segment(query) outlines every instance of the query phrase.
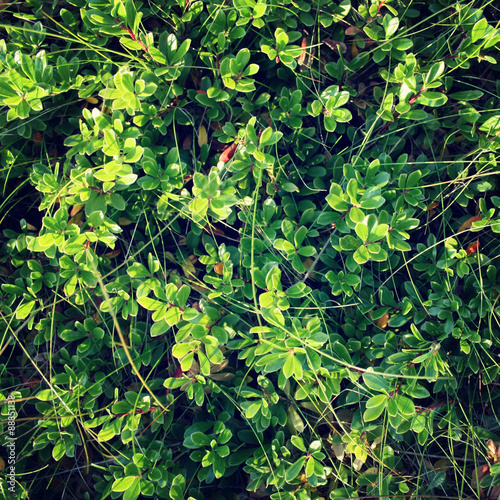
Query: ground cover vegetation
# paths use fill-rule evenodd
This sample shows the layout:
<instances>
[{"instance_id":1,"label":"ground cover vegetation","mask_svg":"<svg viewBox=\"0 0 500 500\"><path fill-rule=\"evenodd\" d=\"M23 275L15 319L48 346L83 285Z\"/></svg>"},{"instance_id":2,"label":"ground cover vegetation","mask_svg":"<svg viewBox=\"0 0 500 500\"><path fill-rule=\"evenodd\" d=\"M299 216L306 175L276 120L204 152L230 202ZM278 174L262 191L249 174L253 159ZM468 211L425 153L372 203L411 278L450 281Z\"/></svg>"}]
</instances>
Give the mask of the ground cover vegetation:
<instances>
[{"instance_id":1,"label":"ground cover vegetation","mask_svg":"<svg viewBox=\"0 0 500 500\"><path fill-rule=\"evenodd\" d=\"M0 1L0 162L1 166L0 309L1 488L5 498L142 498L193 499L498 498L500 491L499 360L499 239L498 150L500 146L500 12L496 1L398 0L126 0ZM15 488L11 488L8 461L9 396L15 398Z\"/></svg>"}]
</instances>

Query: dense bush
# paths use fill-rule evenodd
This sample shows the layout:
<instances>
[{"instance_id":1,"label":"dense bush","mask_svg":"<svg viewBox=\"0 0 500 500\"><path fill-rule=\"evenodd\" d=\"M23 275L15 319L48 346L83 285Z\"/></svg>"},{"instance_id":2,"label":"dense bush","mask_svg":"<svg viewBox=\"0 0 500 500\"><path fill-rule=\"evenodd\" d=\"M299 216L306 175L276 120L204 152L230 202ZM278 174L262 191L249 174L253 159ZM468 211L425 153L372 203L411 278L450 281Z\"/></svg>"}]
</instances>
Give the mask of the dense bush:
<instances>
[{"instance_id":1,"label":"dense bush","mask_svg":"<svg viewBox=\"0 0 500 500\"><path fill-rule=\"evenodd\" d=\"M1 1L0 78L0 151L2 191L0 358L3 433L0 443L8 446L8 395L16 397L16 485L10 489L6 446L0 488L13 498L125 498L215 499L254 498L290 499L498 497L500 478L495 441L500 441L498 406L500 280L497 276L500 230L497 153L500 146L499 12L492 1L266 0L70 0L65 2L28 0L24 4Z\"/></svg>"}]
</instances>

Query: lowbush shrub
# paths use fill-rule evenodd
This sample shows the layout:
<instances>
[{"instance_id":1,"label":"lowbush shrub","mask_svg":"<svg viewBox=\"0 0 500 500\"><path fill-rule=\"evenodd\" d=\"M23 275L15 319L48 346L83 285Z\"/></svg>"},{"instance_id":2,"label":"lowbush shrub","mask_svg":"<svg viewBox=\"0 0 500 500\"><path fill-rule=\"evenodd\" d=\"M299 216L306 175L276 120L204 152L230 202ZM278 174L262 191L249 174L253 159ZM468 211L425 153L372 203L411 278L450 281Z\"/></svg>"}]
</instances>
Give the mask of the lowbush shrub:
<instances>
[{"instance_id":1,"label":"lowbush shrub","mask_svg":"<svg viewBox=\"0 0 500 500\"><path fill-rule=\"evenodd\" d=\"M1 1L0 59L2 223L0 258L0 363L4 461L0 485L6 498L125 498L213 499L476 498L497 498L500 484L497 464L500 282L497 274L500 225L497 158L500 145L499 10L491 1L305 0L67 0L21 2ZM15 483L8 455L13 436L15 441ZM15 433L10 431L13 397L15 401Z\"/></svg>"}]
</instances>

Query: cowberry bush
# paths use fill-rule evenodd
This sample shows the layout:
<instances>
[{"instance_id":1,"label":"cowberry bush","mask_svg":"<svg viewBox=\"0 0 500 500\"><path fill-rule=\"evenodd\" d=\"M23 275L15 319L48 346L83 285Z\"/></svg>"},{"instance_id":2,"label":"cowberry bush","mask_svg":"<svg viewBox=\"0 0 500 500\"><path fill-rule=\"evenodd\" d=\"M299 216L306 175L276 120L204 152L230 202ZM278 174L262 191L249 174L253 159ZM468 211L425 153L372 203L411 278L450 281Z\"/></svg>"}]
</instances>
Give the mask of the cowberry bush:
<instances>
[{"instance_id":1,"label":"cowberry bush","mask_svg":"<svg viewBox=\"0 0 500 500\"><path fill-rule=\"evenodd\" d=\"M0 486L6 498L120 498L213 499L476 498L497 499L500 489L498 404L500 279L497 275L500 225L497 178L500 141L500 13L494 2L483 0L214 0L89 0L4 2L0 1L0 177L2 184L0 257L0 371L1 445L8 444L8 396L16 397L16 486L9 490L5 449L0 464Z\"/></svg>"}]
</instances>

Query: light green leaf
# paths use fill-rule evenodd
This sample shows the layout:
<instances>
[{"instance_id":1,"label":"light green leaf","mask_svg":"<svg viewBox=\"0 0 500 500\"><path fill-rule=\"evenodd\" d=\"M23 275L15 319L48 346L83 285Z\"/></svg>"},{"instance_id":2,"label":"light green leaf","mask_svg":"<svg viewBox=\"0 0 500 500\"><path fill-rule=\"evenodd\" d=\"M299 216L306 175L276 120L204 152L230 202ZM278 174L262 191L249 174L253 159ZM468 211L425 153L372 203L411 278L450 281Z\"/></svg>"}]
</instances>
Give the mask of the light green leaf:
<instances>
[{"instance_id":1,"label":"light green leaf","mask_svg":"<svg viewBox=\"0 0 500 500\"><path fill-rule=\"evenodd\" d=\"M122 492L125 491L130 488L133 483L135 482L136 478L135 476L129 476L127 477L123 477L116 480L114 482L112 486L112 491Z\"/></svg>"},{"instance_id":2,"label":"light green leaf","mask_svg":"<svg viewBox=\"0 0 500 500\"><path fill-rule=\"evenodd\" d=\"M385 408L385 405L382 405L373 407L366 409L363 415L365 421L372 421L376 419L381 415Z\"/></svg>"},{"instance_id":3,"label":"light green leaf","mask_svg":"<svg viewBox=\"0 0 500 500\"><path fill-rule=\"evenodd\" d=\"M486 19L484 18L483 18L478 21L477 21L471 31L471 39L472 43L474 43L483 37L488 27L488 23Z\"/></svg>"},{"instance_id":4,"label":"light green leaf","mask_svg":"<svg viewBox=\"0 0 500 500\"><path fill-rule=\"evenodd\" d=\"M370 256L367 247L363 245L361 245L354 253L353 257L356 262L357 263L361 265L362 264L367 263L370 258Z\"/></svg>"},{"instance_id":5,"label":"light green leaf","mask_svg":"<svg viewBox=\"0 0 500 500\"><path fill-rule=\"evenodd\" d=\"M364 382L368 388L377 392L382 392L388 395L391 389L391 384L382 375L370 372L368 372L363 374L363 378Z\"/></svg>"},{"instance_id":6,"label":"light green leaf","mask_svg":"<svg viewBox=\"0 0 500 500\"><path fill-rule=\"evenodd\" d=\"M355 231L359 238L360 238L365 242L367 241L368 237L368 227L363 223L357 223L355 227Z\"/></svg>"}]
</instances>

